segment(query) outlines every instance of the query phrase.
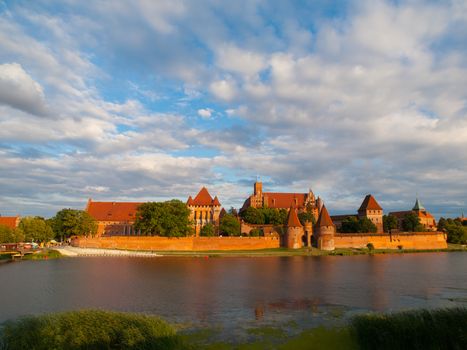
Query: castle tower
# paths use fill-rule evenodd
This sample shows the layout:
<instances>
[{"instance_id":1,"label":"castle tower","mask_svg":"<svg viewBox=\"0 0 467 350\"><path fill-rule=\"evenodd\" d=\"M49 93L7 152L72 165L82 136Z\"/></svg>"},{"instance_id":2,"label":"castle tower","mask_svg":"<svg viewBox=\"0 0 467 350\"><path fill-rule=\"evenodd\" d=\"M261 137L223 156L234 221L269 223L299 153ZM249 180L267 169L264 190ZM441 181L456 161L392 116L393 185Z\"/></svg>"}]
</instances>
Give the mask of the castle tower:
<instances>
[{"instance_id":1,"label":"castle tower","mask_svg":"<svg viewBox=\"0 0 467 350\"><path fill-rule=\"evenodd\" d=\"M335 227L327 210L323 204L318 220L316 224L316 228L315 233L316 237L317 247L322 250L335 250L334 243Z\"/></svg>"},{"instance_id":2,"label":"castle tower","mask_svg":"<svg viewBox=\"0 0 467 350\"><path fill-rule=\"evenodd\" d=\"M220 217L221 209L221 205L217 197L212 198L207 189L204 186L195 197L194 200L190 195L186 204L191 213L190 214L190 220L194 222L195 235L199 236L202 227L209 223L210 223L217 227L219 226Z\"/></svg>"},{"instance_id":3,"label":"castle tower","mask_svg":"<svg viewBox=\"0 0 467 350\"><path fill-rule=\"evenodd\" d=\"M358 211L358 215L360 218L365 217L372 221L372 222L377 228L377 233L383 233L383 210L382 208L371 194L368 194L363 201Z\"/></svg>"},{"instance_id":4,"label":"castle tower","mask_svg":"<svg viewBox=\"0 0 467 350\"><path fill-rule=\"evenodd\" d=\"M295 208L291 207L288 214L287 223L287 229L285 237L285 246L290 249L298 249L303 247L303 242L304 230L302 225L300 222Z\"/></svg>"}]
</instances>

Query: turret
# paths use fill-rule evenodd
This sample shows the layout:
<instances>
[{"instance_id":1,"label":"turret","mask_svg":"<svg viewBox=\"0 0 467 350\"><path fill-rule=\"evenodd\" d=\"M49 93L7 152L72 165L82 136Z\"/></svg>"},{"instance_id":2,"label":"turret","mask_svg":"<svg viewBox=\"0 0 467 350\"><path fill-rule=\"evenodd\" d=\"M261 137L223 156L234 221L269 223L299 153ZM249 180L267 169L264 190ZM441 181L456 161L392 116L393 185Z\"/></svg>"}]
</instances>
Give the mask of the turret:
<instances>
[{"instance_id":1,"label":"turret","mask_svg":"<svg viewBox=\"0 0 467 350\"><path fill-rule=\"evenodd\" d=\"M316 237L317 247L322 250L335 250L334 243L335 227L329 214L325 206L323 204L316 226L315 233Z\"/></svg>"},{"instance_id":2,"label":"turret","mask_svg":"<svg viewBox=\"0 0 467 350\"><path fill-rule=\"evenodd\" d=\"M304 230L302 225L299 219L295 208L291 207L288 214L287 223L287 229L285 237L285 246L290 249L298 249L303 246L303 242Z\"/></svg>"}]
</instances>

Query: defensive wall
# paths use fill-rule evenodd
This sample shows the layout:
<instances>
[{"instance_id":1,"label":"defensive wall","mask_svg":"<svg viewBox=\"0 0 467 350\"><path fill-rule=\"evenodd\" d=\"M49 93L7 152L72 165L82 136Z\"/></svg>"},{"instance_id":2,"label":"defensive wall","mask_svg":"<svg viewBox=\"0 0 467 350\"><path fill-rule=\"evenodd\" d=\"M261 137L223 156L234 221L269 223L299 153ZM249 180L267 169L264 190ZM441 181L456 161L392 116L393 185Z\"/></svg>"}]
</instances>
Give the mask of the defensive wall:
<instances>
[{"instance_id":1,"label":"defensive wall","mask_svg":"<svg viewBox=\"0 0 467 350\"><path fill-rule=\"evenodd\" d=\"M113 236L111 237L87 238L77 238L72 240L72 245L77 247L90 248L122 249L135 250L140 250L167 251L171 250L178 251L197 251L220 250L252 250L274 248L280 247L280 239L273 237L187 237L173 238L150 236Z\"/></svg>"},{"instance_id":2,"label":"defensive wall","mask_svg":"<svg viewBox=\"0 0 467 350\"><path fill-rule=\"evenodd\" d=\"M398 249L400 245L405 249L443 249L447 248L446 235L441 232L416 232L412 233L382 234L358 234L356 233L334 234L334 244L335 248L362 248L366 247L368 243L372 243L375 249Z\"/></svg>"}]
</instances>

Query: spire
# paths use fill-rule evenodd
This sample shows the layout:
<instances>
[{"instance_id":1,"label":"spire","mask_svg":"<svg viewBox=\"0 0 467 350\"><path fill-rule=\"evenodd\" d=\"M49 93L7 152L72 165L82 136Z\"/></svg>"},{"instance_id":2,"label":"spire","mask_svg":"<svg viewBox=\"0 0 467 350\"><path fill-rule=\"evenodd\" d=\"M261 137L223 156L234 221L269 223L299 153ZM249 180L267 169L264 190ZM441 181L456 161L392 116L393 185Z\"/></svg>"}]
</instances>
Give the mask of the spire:
<instances>
[{"instance_id":1,"label":"spire","mask_svg":"<svg viewBox=\"0 0 467 350\"><path fill-rule=\"evenodd\" d=\"M291 207L288 214L287 222L287 226L290 227L302 227L302 224L301 224L296 211L295 208Z\"/></svg>"},{"instance_id":2,"label":"spire","mask_svg":"<svg viewBox=\"0 0 467 350\"><path fill-rule=\"evenodd\" d=\"M411 209L414 211L424 211L426 210L423 206L417 196L416 201L414 207Z\"/></svg>"},{"instance_id":3,"label":"spire","mask_svg":"<svg viewBox=\"0 0 467 350\"><path fill-rule=\"evenodd\" d=\"M186 204L189 206L193 205L193 200L191 196L189 196Z\"/></svg>"},{"instance_id":4,"label":"spire","mask_svg":"<svg viewBox=\"0 0 467 350\"><path fill-rule=\"evenodd\" d=\"M334 225L330 216L325 206L326 205L323 205L318 220L316 224L318 227L327 226L332 226Z\"/></svg>"},{"instance_id":5,"label":"spire","mask_svg":"<svg viewBox=\"0 0 467 350\"><path fill-rule=\"evenodd\" d=\"M212 203L214 206L219 206L221 205L219 201L217 196L215 196Z\"/></svg>"},{"instance_id":6,"label":"spire","mask_svg":"<svg viewBox=\"0 0 467 350\"><path fill-rule=\"evenodd\" d=\"M363 201L358 211L375 210L383 210L382 208L371 194L368 194Z\"/></svg>"}]
</instances>

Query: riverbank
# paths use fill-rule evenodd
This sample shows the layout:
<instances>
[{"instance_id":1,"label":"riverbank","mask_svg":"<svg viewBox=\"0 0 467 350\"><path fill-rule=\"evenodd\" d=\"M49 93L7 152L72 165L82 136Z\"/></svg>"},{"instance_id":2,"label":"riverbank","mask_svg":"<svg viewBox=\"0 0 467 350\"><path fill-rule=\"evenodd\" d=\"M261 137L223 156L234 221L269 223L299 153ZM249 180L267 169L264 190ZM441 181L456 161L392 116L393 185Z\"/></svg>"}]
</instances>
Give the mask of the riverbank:
<instances>
[{"instance_id":1,"label":"riverbank","mask_svg":"<svg viewBox=\"0 0 467 350\"><path fill-rule=\"evenodd\" d=\"M449 244L447 249L424 250L406 249L374 249L370 250L366 248L340 248L333 251L326 251L315 248L290 249L284 248L277 248L254 250L235 250L227 251L223 250L219 251L214 250L198 251L155 251L133 250L94 248L83 248L68 246L64 246L55 248L62 256L69 257L94 257L98 256L109 257L161 257L165 256L176 257L199 257L203 258L210 257L279 257L302 256L342 256L365 255L392 254L439 252L467 252L467 247L462 245Z\"/></svg>"},{"instance_id":2,"label":"riverbank","mask_svg":"<svg viewBox=\"0 0 467 350\"><path fill-rule=\"evenodd\" d=\"M432 310L415 310L392 314L367 314L353 317L346 326L330 328L319 327L307 330L293 336L288 335L283 329L270 327L252 328L245 331L251 336L247 343L211 342L210 337L211 333L208 329L185 333L157 317L147 315L93 310L76 311L25 318L3 324L0 335L0 347L11 350L28 348L35 349L98 349L103 348L148 349L278 349L286 350L310 348L311 343L315 349L467 349L467 309L463 308Z\"/></svg>"}]
</instances>

